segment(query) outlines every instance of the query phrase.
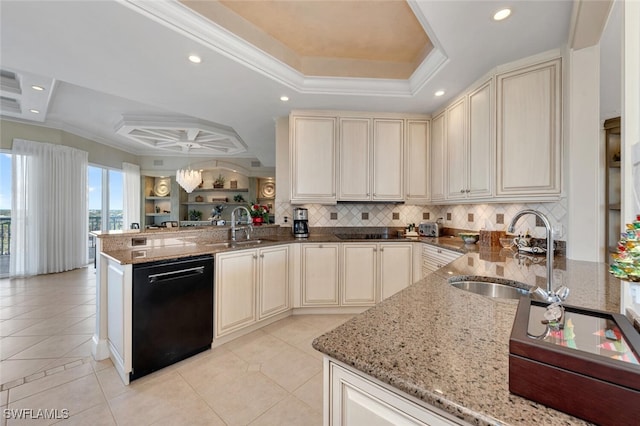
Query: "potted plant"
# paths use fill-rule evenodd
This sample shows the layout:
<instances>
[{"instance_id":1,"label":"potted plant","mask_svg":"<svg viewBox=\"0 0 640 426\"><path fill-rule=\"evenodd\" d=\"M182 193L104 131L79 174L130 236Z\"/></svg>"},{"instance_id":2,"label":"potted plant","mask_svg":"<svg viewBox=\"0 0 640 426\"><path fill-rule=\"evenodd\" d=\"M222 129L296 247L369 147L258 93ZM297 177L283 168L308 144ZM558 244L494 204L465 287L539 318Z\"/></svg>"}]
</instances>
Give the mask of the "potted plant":
<instances>
[{"instance_id":1,"label":"potted plant","mask_svg":"<svg viewBox=\"0 0 640 426\"><path fill-rule=\"evenodd\" d=\"M191 210L188 212L189 216L189 220L194 221L200 221L202 217L202 212L194 209L195 210Z\"/></svg>"},{"instance_id":2,"label":"potted plant","mask_svg":"<svg viewBox=\"0 0 640 426\"><path fill-rule=\"evenodd\" d=\"M221 174L219 174L219 175L215 180L213 184L213 187L216 188L224 188L225 179L223 175Z\"/></svg>"},{"instance_id":3,"label":"potted plant","mask_svg":"<svg viewBox=\"0 0 640 426\"><path fill-rule=\"evenodd\" d=\"M249 208L254 225L255 224L269 223L269 211L268 207L263 205L259 205L254 203Z\"/></svg>"}]
</instances>

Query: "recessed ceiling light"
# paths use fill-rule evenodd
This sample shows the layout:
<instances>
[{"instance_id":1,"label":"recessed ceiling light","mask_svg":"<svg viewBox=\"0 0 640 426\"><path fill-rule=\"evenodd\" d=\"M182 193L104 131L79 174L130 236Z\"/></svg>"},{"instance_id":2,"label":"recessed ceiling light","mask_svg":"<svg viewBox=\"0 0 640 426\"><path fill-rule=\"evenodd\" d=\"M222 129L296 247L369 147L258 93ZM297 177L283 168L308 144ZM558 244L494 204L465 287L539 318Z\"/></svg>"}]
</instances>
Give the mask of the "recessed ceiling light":
<instances>
[{"instance_id":1,"label":"recessed ceiling light","mask_svg":"<svg viewBox=\"0 0 640 426\"><path fill-rule=\"evenodd\" d=\"M37 114L41 113L40 112L39 110L33 109L28 110L32 113Z\"/></svg>"},{"instance_id":2,"label":"recessed ceiling light","mask_svg":"<svg viewBox=\"0 0 640 426\"><path fill-rule=\"evenodd\" d=\"M434 95L438 97L442 96L446 93L445 92L444 90L439 90L435 92Z\"/></svg>"},{"instance_id":3,"label":"recessed ceiling light","mask_svg":"<svg viewBox=\"0 0 640 426\"><path fill-rule=\"evenodd\" d=\"M189 61L190 61L194 63L201 63L201 58L199 56L195 55L191 55L188 57Z\"/></svg>"},{"instance_id":4,"label":"recessed ceiling light","mask_svg":"<svg viewBox=\"0 0 640 426\"><path fill-rule=\"evenodd\" d=\"M281 96L280 99L281 101L285 102L289 100L289 97L287 96Z\"/></svg>"},{"instance_id":5,"label":"recessed ceiling light","mask_svg":"<svg viewBox=\"0 0 640 426\"><path fill-rule=\"evenodd\" d=\"M496 21L500 21L505 19L510 16L511 12L512 11L508 8L504 8L504 9L499 10L493 15L493 19Z\"/></svg>"},{"instance_id":6,"label":"recessed ceiling light","mask_svg":"<svg viewBox=\"0 0 640 426\"><path fill-rule=\"evenodd\" d=\"M32 85L31 87L33 90L40 91L44 91L44 87L36 85Z\"/></svg>"}]
</instances>

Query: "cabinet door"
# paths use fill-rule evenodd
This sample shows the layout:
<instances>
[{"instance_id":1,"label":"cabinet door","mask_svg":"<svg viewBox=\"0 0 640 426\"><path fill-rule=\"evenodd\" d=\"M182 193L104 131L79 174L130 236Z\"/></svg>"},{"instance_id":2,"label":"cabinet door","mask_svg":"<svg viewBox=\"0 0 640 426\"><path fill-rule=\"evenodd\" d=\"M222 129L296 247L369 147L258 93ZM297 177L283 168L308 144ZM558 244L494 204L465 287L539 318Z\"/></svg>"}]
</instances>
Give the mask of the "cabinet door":
<instances>
[{"instance_id":1,"label":"cabinet door","mask_svg":"<svg viewBox=\"0 0 640 426\"><path fill-rule=\"evenodd\" d=\"M429 121L407 120L407 126L406 166L405 195L406 201L416 204L428 203L430 194L429 169Z\"/></svg>"},{"instance_id":2,"label":"cabinet door","mask_svg":"<svg viewBox=\"0 0 640 426\"><path fill-rule=\"evenodd\" d=\"M258 283L259 293L258 320L286 311L290 305L289 280L289 247L285 246L277 246L279 247L266 248L258 251Z\"/></svg>"},{"instance_id":3,"label":"cabinet door","mask_svg":"<svg viewBox=\"0 0 640 426\"><path fill-rule=\"evenodd\" d=\"M132 366L132 264L122 265L111 259L103 257L102 261L107 261L106 273L107 301L106 305L107 309L107 329L108 343L114 365L120 376L128 384L129 376Z\"/></svg>"},{"instance_id":4,"label":"cabinet door","mask_svg":"<svg viewBox=\"0 0 640 426\"><path fill-rule=\"evenodd\" d=\"M373 200L388 201L402 201L404 196L404 190L403 186L404 177L403 173L404 169L404 139L403 132L404 124L402 119L374 119L373 148Z\"/></svg>"},{"instance_id":5,"label":"cabinet door","mask_svg":"<svg viewBox=\"0 0 640 426\"><path fill-rule=\"evenodd\" d=\"M339 200L347 201L370 200L370 160L371 120L358 118L341 118L339 128L339 183Z\"/></svg>"},{"instance_id":6,"label":"cabinet door","mask_svg":"<svg viewBox=\"0 0 640 426\"><path fill-rule=\"evenodd\" d=\"M463 255L460 253L434 246L423 245L422 260L423 271L426 273L431 273L450 263Z\"/></svg>"},{"instance_id":7,"label":"cabinet door","mask_svg":"<svg viewBox=\"0 0 640 426\"><path fill-rule=\"evenodd\" d=\"M466 198L467 188L467 164L466 141L465 131L466 127L465 118L465 99L463 98L458 101L446 109L446 127L445 146L447 170L446 175L446 199L457 199Z\"/></svg>"},{"instance_id":8,"label":"cabinet door","mask_svg":"<svg viewBox=\"0 0 640 426\"><path fill-rule=\"evenodd\" d=\"M376 301L377 263L377 244L369 244L363 243L349 244L346 243L342 245L342 290L341 305L374 305Z\"/></svg>"},{"instance_id":9,"label":"cabinet door","mask_svg":"<svg viewBox=\"0 0 640 426\"><path fill-rule=\"evenodd\" d=\"M557 59L506 73L497 75L497 196L540 195L560 195L561 137L561 60Z\"/></svg>"},{"instance_id":10,"label":"cabinet door","mask_svg":"<svg viewBox=\"0 0 640 426\"><path fill-rule=\"evenodd\" d=\"M292 191L290 200L295 203L314 202L332 204L336 202L335 177L336 173L335 167L336 149L336 119L332 117L314 117L292 116L290 120L290 179Z\"/></svg>"},{"instance_id":11,"label":"cabinet door","mask_svg":"<svg viewBox=\"0 0 640 426\"><path fill-rule=\"evenodd\" d=\"M328 424L332 426L387 425L415 425L448 426L458 424L423 406L419 406L408 399L372 381L366 377L329 362L328 385L324 400L330 403Z\"/></svg>"},{"instance_id":12,"label":"cabinet door","mask_svg":"<svg viewBox=\"0 0 640 426\"><path fill-rule=\"evenodd\" d=\"M215 305L215 322L216 338L256 322L255 297L256 264L257 254L256 250L245 250L216 255Z\"/></svg>"},{"instance_id":13,"label":"cabinet door","mask_svg":"<svg viewBox=\"0 0 640 426\"><path fill-rule=\"evenodd\" d=\"M446 116L444 112L434 118L431 123L430 166L431 188L431 201L435 201L444 200L444 192L445 191L444 180L445 166L444 159L445 130Z\"/></svg>"},{"instance_id":14,"label":"cabinet door","mask_svg":"<svg viewBox=\"0 0 640 426\"><path fill-rule=\"evenodd\" d=\"M339 244L302 244L302 306L330 306L339 304L339 271L338 267L339 253Z\"/></svg>"},{"instance_id":15,"label":"cabinet door","mask_svg":"<svg viewBox=\"0 0 640 426\"><path fill-rule=\"evenodd\" d=\"M381 301L407 287L413 283L412 258L412 244L383 243L379 245L380 273Z\"/></svg>"},{"instance_id":16,"label":"cabinet door","mask_svg":"<svg viewBox=\"0 0 640 426\"><path fill-rule=\"evenodd\" d=\"M494 118L493 87L493 79L490 79L468 95L468 133L467 154L468 170L467 197L472 198L485 198L493 195L493 157L495 150L495 139L493 129Z\"/></svg>"}]
</instances>

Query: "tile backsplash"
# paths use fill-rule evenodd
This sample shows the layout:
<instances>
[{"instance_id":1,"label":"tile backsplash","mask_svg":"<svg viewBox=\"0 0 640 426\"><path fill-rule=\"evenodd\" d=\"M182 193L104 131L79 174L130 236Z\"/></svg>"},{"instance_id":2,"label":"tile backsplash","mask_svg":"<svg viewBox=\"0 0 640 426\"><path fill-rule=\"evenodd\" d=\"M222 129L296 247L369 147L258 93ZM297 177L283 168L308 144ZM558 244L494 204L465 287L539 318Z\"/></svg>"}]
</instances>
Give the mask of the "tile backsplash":
<instances>
[{"instance_id":1,"label":"tile backsplash","mask_svg":"<svg viewBox=\"0 0 640 426\"><path fill-rule=\"evenodd\" d=\"M441 217L445 227L477 231L481 229L506 230L511 218L519 211L526 208L540 211L548 217L556 232L555 239L565 240L565 235L567 216L567 200L564 198L557 202L520 204L513 203L497 204L481 204L437 205L420 206L400 204L368 204L348 203L333 205L308 204L303 206L309 210L309 223L310 227L359 226L385 226L402 227L409 223L419 223L427 216L431 222ZM516 229L516 233L523 233L529 230L533 237L544 238L544 227L536 227L535 216L528 215L521 218ZM287 202L276 201L276 223L283 224L285 215L290 223L294 206Z\"/></svg>"}]
</instances>

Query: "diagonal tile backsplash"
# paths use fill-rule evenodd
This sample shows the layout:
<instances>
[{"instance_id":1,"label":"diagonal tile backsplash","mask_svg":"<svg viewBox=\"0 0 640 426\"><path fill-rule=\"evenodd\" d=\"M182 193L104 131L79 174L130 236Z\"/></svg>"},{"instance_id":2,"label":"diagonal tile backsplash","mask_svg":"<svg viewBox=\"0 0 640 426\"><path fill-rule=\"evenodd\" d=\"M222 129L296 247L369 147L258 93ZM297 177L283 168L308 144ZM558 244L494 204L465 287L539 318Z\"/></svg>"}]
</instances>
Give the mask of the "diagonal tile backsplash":
<instances>
[{"instance_id":1,"label":"diagonal tile backsplash","mask_svg":"<svg viewBox=\"0 0 640 426\"><path fill-rule=\"evenodd\" d=\"M371 204L343 203L332 205L309 204L301 206L309 210L309 223L311 227L358 226L378 226L403 227L410 223L418 224L422 221L424 213L428 213L430 222L442 217L444 227L477 231L484 229L505 230L514 215L519 211L526 208L540 211L547 216L557 232L555 238L564 241L567 224L567 200L563 197L559 202L519 204L510 203L504 204L465 204L436 206L436 205L421 206L400 204ZM516 228L516 233L530 232L534 238L544 238L544 227L536 227L535 216L528 215L520 219ZM276 223L283 224L285 215L291 223L294 206L287 202L276 200L275 207ZM503 215L503 224L499 224L497 215ZM362 219L362 213L368 213L368 219ZM394 213L398 214L399 219L393 219ZM337 219L331 219L333 212ZM447 220L449 212L451 219Z\"/></svg>"}]
</instances>

